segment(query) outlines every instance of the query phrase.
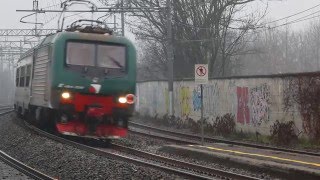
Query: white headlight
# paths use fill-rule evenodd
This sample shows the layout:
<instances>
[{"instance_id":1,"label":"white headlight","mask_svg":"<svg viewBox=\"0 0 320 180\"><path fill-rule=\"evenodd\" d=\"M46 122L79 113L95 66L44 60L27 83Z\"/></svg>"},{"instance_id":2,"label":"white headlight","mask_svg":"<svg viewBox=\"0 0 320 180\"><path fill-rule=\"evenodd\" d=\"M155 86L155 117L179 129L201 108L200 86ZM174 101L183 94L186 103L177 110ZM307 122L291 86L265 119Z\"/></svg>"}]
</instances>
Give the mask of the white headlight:
<instances>
[{"instance_id":1,"label":"white headlight","mask_svg":"<svg viewBox=\"0 0 320 180\"><path fill-rule=\"evenodd\" d=\"M63 97L61 98L68 99L71 97L71 96L69 92L63 92L61 96Z\"/></svg>"},{"instance_id":2,"label":"white headlight","mask_svg":"<svg viewBox=\"0 0 320 180\"><path fill-rule=\"evenodd\" d=\"M120 97L119 100L119 102L123 104L127 103L127 101L126 97Z\"/></svg>"}]
</instances>

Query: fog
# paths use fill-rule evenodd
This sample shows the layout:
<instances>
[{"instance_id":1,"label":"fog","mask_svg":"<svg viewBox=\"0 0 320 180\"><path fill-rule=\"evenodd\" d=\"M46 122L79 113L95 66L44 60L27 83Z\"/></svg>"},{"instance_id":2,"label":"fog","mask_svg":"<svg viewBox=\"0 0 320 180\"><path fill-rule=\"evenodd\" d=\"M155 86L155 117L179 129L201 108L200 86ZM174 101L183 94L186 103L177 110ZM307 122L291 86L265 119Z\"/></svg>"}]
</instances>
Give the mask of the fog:
<instances>
[{"instance_id":1,"label":"fog","mask_svg":"<svg viewBox=\"0 0 320 180\"><path fill-rule=\"evenodd\" d=\"M318 16L320 8L318 0L309 0L305 1L297 0L262 0L251 4L245 7L247 13L258 12L262 14L267 10L265 16L260 21L261 24L280 19L283 19L274 23L267 24L267 28L259 28L251 30L252 35L247 35L245 40L249 42L244 47L245 52L249 52L227 58L224 67L225 72L223 76L231 76L291 73L312 72L319 71L319 46L320 46L318 30L320 24ZM1 12L0 10L0 29L27 29L36 27L31 24L20 23L20 19L31 13L16 12L17 9L32 9L32 0L10 0L10 1L0 1ZM161 61L166 58L164 51L158 50L161 57L156 57L148 52L144 48L140 46L147 43L136 38L132 32L135 29L126 24L126 36L135 43L139 51L139 78L144 80L145 76L155 78L166 78L166 69L159 68L154 73L154 62ZM15 64L19 56L15 55L2 54L0 61L0 104L3 104L12 102L14 91L14 70ZM57 28L58 13L38 14L38 21L45 24L37 26L37 28ZM6 41L21 41L26 42L29 40L35 41L39 40L38 38L24 37L15 37L1 36L1 47L5 49L9 49L13 46L18 49L21 44L8 45L3 43ZM60 8L60 0L41 0L39 3L39 8L56 9ZM71 17L66 21L69 23L76 19L83 18L92 18L92 13L83 13L81 14L67 14ZM194 76L191 70L181 75L187 78ZM101 7L105 1L93 0L93 2ZM31 16L25 19L30 22L35 21L35 16ZM23 43L21 48L31 48L30 44ZM174 71L178 74L182 66L176 66ZM119 16L116 16L117 25L119 28L120 20ZM151 59L152 63L148 64L143 58ZM126 18L129 22L134 17L127 15ZM96 19L102 14L93 14L93 18ZM286 25L275 28L272 28L276 26L282 25L289 22L294 22ZM220 69L219 58L215 67ZM113 22L113 16L106 21ZM85 9L86 7L79 6L75 8ZM175 52L182 52L183 47ZM221 74L217 73L212 76L221 76ZM296 14L305 10L308 10L298 15ZM293 21L301 19L302 17L302 21L296 22ZM180 59L174 59L178 63ZM190 64L195 63L190 60ZM212 37L203 37L209 39ZM303 19L306 15L308 17ZM217 72L214 68L213 71ZM287 16L295 15L290 17Z\"/></svg>"}]
</instances>

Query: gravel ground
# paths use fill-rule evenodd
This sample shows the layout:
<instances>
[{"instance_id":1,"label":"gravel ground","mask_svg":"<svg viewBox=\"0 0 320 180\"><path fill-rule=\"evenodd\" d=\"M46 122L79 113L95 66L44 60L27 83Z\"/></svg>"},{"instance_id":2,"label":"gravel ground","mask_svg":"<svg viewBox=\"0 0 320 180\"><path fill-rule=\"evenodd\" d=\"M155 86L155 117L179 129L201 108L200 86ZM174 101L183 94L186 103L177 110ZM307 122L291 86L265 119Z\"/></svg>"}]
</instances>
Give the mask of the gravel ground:
<instances>
[{"instance_id":1,"label":"gravel ground","mask_svg":"<svg viewBox=\"0 0 320 180\"><path fill-rule=\"evenodd\" d=\"M11 167L5 163L1 161L0 162L0 179L3 180L33 180L22 173L12 167Z\"/></svg>"},{"instance_id":2,"label":"gravel ground","mask_svg":"<svg viewBox=\"0 0 320 180\"><path fill-rule=\"evenodd\" d=\"M124 139L114 140L113 143L114 143L128 147L146 151L153 153L157 153L159 148L160 148L164 145L170 144L174 144L175 143L164 141L164 140L152 138L140 135L136 135L132 133L129 132L128 136Z\"/></svg>"},{"instance_id":3,"label":"gravel ground","mask_svg":"<svg viewBox=\"0 0 320 180\"><path fill-rule=\"evenodd\" d=\"M205 166L218 169L225 170L235 173L251 176L257 177L263 179L278 179L275 177L271 177L270 175L263 173L259 172L259 173L250 172L249 170L244 169L232 168L224 166L220 164L216 164L209 161L202 161L190 158L184 156L180 156L176 154L170 154L159 151L163 144L164 145L171 144L176 144L171 142L167 142L163 140L148 137L140 135L137 135L130 133L126 139L123 139L114 141L114 143L141 150L171 158L182 160L188 162Z\"/></svg>"},{"instance_id":4,"label":"gravel ground","mask_svg":"<svg viewBox=\"0 0 320 180\"><path fill-rule=\"evenodd\" d=\"M42 172L54 177L61 179L140 179L182 179L182 178L169 174L145 167L138 166L124 162L114 160L99 156L59 143L38 135L27 129L22 125L21 121L16 118L14 114L10 114L5 116L0 117L0 149L2 150L11 156Z\"/></svg>"}]
</instances>

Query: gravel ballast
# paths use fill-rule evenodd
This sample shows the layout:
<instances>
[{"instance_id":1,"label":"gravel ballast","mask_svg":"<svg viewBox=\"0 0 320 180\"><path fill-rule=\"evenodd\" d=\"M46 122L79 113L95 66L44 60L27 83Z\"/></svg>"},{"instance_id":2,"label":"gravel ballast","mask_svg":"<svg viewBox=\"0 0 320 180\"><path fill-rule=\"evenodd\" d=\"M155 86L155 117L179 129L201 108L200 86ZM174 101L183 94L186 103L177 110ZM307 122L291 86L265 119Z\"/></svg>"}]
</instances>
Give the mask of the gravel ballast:
<instances>
[{"instance_id":1,"label":"gravel ballast","mask_svg":"<svg viewBox=\"0 0 320 180\"><path fill-rule=\"evenodd\" d=\"M55 178L64 179L181 179L183 178L146 167L139 166L121 161L118 161L86 152L64 144L59 143L45 137L41 137L25 127L21 121L13 113L11 114L0 117L0 149L11 156L36 169Z\"/></svg>"},{"instance_id":2,"label":"gravel ballast","mask_svg":"<svg viewBox=\"0 0 320 180\"><path fill-rule=\"evenodd\" d=\"M140 135L136 135L133 133L129 133L128 137L125 139L115 141L114 143L133 148L145 151L163 156L192 163L204 166L231 172L244 175L251 176L263 179L277 179L277 177L274 177L269 175L265 173L258 172L253 172L244 167L246 169L242 169L221 165L223 164L214 163L210 160L206 161L203 161L199 159L193 158L188 157L184 155L180 155L176 153L170 153L164 152L161 150L164 145L172 144L176 144L172 142L167 142L163 140L155 138L151 138L147 136Z\"/></svg>"}]
</instances>

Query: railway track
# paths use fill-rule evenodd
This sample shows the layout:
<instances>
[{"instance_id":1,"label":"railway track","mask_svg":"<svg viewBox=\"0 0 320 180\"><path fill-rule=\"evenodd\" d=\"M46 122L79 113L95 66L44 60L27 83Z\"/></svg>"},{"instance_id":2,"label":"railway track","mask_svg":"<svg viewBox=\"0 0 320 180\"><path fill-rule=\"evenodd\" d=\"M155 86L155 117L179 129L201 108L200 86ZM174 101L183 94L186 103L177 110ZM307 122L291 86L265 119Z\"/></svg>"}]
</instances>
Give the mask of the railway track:
<instances>
[{"instance_id":1,"label":"railway track","mask_svg":"<svg viewBox=\"0 0 320 180\"><path fill-rule=\"evenodd\" d=\"M131 129L128 131L135 133L143 135L154 136L152 137L159 138L169 140L180 143L195 144L200 144L201 140L201 136L197 135L190 134L172 131L153 127L133 122L129 122L129 127L133 127L137 129ZM290 153L301 154L309 155L314 156L320 156L320 153L310 152L291 149L280 148L271 146L267 146L263 145L253 144L242 142L234 141L222 139L209 137L204 137L205 142L212 143L223 143L242 146L255 148L262 149L278 151ZM138 131L137 128L140 129L151 131L159 133L164 134L164 136L159 135L151 134L145 131Z\"/></svg>"},{"instance_id":2,"label":"railway track","mask_svg":"<svg viewBox=\"0 0 320 180\"><path fill-rule=\"evenodd\" d=\"M212 178L217 178L226 179L224 178L230 179L228 178L235 179L258 179L258 178L242 175L221 170L207 167L182 161L165 157L136 149L123 146L122 145L112 144L113 148L118 150L119 151L125 152L129 154L133 154L137 156L145 158L158 162L162 164L166 164L167 166L171 166L175 168L179 167L180 169L191 170L198 173L208 176L208 175L214 177Z\"/></svg>"},{"instance_id":3,"label":"railway track","mask_svg":"<svg viewBox=\"0 0 320 180\"><path fill-rule=\"evenodd\" d=\"M4 115L13 111L13 107L8 105L0 105L0 116L3 115Z\"/></svg>"},{"instance_id":4,"label":"railway track","mask_svg":"<svg viewBox=\"0 0 320 180\"><path fill-rule=\"evenodd\" d=\"M0 152L0 160L4 162L10 166L14 168L20 172L26 175L31 178L35 179L36 180L55 180L55 178L53 178L42 173L36 170L11 157L5 153L1 151Z\"/></svg>"},{"instance_id":5,"label":"railway track","mask_svg":"<svg viewBox=\"0 0 320 180\"><path fill-rule=\"evenodd\" d=\"M244 179L249 180L258 179L258 178L237 174L226 171L215 169L193 164L168 158L150 153L119 145L115 144L111 144L111 148L107 149L94 147L90 146L63 138L49 133L41 130L27 123L26 122L26 126L43 136L45 136L61 143L70 145L79 149L84 150L88 152L115 159L135 164L153 168L169 173L175 174L179 176L188 178L193 179L215 179L219 178L224 179Z\"/></svg>"},{"instance_id":6,"label":"railway track","mask_svg":"<svg viewBox=\"0 0 320 180\"><path fill-rule=\"evenodd\" d=\"M4 162L15 169L31 178L35 179L36 180L55 180L55 178L53 178L42 173L33 168L28 166L17 160L11 157L5 153L1 151L0 152L0 161L2 161ZM12 106L0 106L0 116L2 116L13 111Z\"/></svg>"}]
</instances>

